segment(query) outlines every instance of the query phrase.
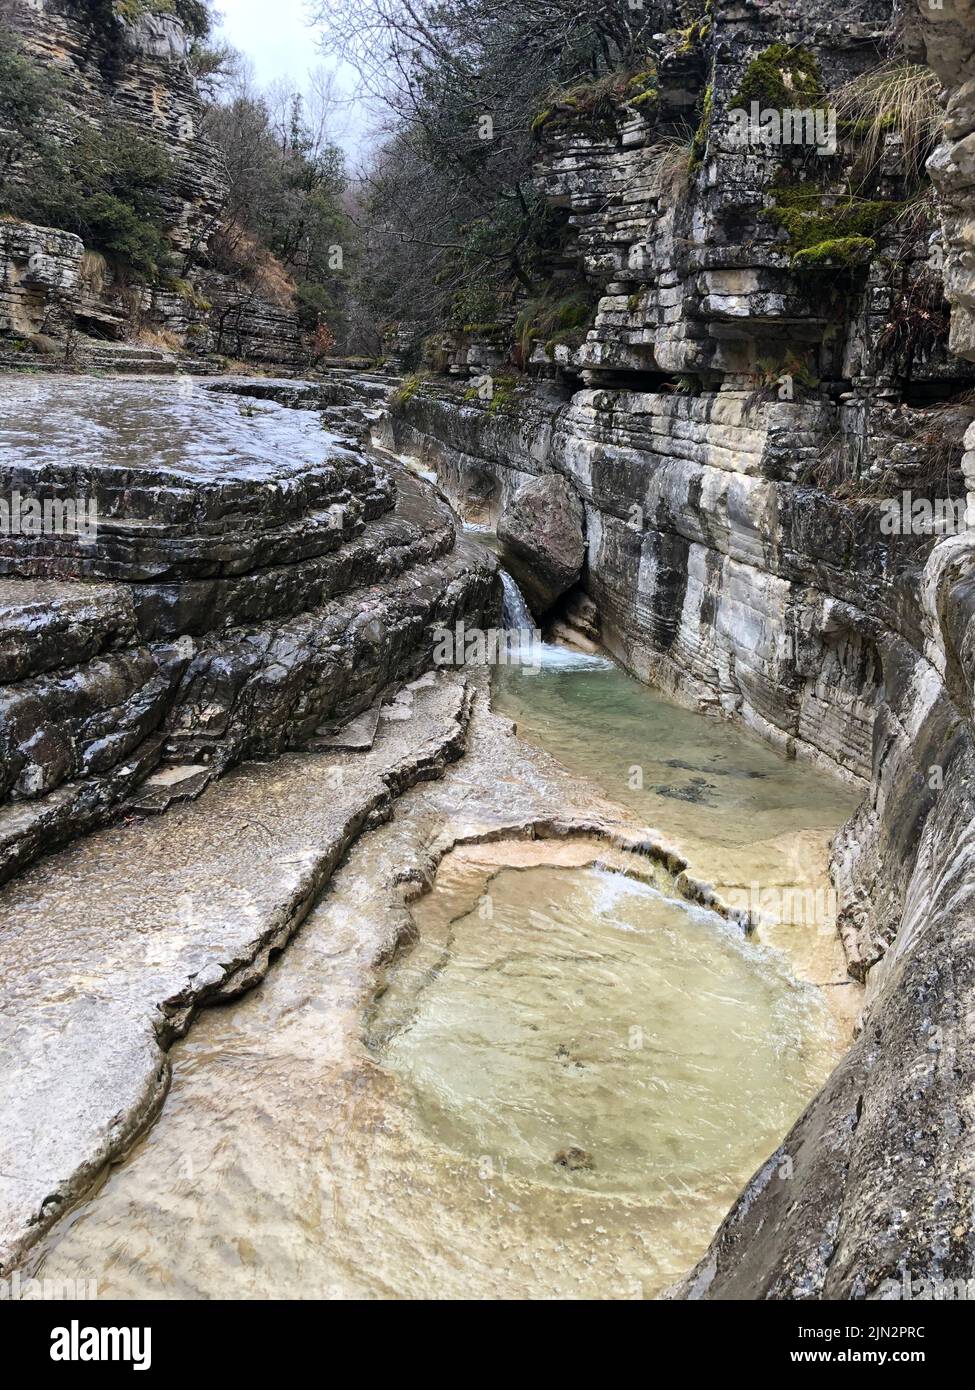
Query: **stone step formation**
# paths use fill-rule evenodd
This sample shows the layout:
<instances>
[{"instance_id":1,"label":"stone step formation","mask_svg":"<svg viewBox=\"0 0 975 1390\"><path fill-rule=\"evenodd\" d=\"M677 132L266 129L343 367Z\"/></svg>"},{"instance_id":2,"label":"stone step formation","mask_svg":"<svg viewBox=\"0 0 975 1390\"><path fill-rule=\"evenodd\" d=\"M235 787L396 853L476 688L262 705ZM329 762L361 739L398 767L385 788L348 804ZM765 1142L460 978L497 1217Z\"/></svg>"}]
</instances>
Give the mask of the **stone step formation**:
<instances>
[{"instance_id":1,"label":"stone step formation","mask_svg":"<svg viewBox=\"0 0 975 1390\"><path fill-rule=\"evenodd\" d=\"M420 675L432 662L433 630L465 617L473 623L496 602L492 558L457 535L452 513L429 486L403 469L368 458L324 428L318 411L271 402L262 383L256 399L162 382L39 383L22 377L7 384L0 423L0 478L17 517L0 540L0 878L8 878L41 852L130 805L147 809L145 782L164 768L170 772L151 789L150 802L198 794L208 782L245 757L265 757L305 743L361 713L388 687ZM69 520L68 530L37 534L30 528L30 502L41 497ZM103 431L91 406L99 395L118 427ZM197 769L180 793L173 768Z\"/></svg>"}]
</instances>

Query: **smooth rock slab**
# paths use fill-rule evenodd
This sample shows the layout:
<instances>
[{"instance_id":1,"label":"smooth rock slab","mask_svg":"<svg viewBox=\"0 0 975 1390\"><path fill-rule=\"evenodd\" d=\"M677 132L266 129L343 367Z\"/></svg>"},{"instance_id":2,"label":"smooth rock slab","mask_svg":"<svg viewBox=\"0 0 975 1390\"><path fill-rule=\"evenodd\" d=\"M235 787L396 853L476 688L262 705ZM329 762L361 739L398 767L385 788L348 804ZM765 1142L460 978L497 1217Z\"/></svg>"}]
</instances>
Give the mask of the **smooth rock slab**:
<instances>
[{"instance_id":1,"label":"smooth rock slab","mask_svg":"<svg viewBox=\"0 0 975 1390\"><path fill-rule=\"evenodd\" d=\"M364 826L387 817L394 795L417 780L436 776L462 751L470 700L465 683L444 675L426 677L413 692L411 719L384 720L371 752L295 756L235 771L193 804L174 808L166 816L112 827L46 860L0 892L0 936L4 961L0 999L0 1268L6 1272L149 1119L162 1100L169 1076L165 1049L187 1026L200 1004L240 992L263 976L271 952L280 948L296 929L344 852Z\"/></svg>"}]
</instances>

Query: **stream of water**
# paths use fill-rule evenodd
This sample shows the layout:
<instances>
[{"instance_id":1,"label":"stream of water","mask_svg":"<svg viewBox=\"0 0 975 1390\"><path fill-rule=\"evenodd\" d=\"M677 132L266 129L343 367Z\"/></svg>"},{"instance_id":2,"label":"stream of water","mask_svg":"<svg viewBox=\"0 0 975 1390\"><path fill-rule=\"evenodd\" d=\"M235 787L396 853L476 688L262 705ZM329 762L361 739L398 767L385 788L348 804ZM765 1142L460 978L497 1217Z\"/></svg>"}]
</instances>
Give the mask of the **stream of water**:
<instances>
[{"instance_id":1,"label":"stream of water","mask_svg":"<svg viewBox=\"0 0 975 1390\"><path fill-rule=\"evenodd\" d=\"M232 1006L207 1011L173 1052L173 1086L160 1118L98 1190L55 1228L33 1266L42 1277L96 1280L101 1297L653 1297L697 1260L737 1191L783 1136L844 1051L847 1019L811 981L843 973L833 932L774 920L752 940L723 917L683 900L665 876L640 882L600 846L563 842L499 843L447 855L431 892L413 905L417 946L398 955L374 989L383 928L374 883L406 855L425 794L419 788L402 817L360 843L354 858L260 987ZM495 673L495 707L518 721L520 732L679 844L691 868L723 890L824 882L827 837L853 808L851 791L740 733L671 705L601 658L547 648L539 671L503 667Z\"/></svg>"}]
</instances>

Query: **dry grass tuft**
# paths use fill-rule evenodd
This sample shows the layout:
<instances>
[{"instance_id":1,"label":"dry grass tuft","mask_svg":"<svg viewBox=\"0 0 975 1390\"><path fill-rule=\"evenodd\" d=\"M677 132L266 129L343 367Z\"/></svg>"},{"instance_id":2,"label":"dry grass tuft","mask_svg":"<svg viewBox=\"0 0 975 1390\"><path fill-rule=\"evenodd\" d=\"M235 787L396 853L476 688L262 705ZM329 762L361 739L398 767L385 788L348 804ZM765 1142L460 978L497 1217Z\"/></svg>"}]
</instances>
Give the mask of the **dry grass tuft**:
<instances>
[{"instance_id":1,"label":"dry grass tuft","mask_svg":"<svg viewBox=\"0 0 975 1390\"><path fill-rule=\"evenodd\" d=\"M831 96L839 118L861 143L853 175L864 182L874 175L881 164L888 136L899 135L906 171L913 178L920 178L925 162L937 140L945 115L939 101L940 82L934 72L924 65L899 62L888 62L851 80Z\"/></svg>"},{"instance_id":2,"label":"dry grass tuft","mask_svg":"<svg viewBox=\"0 0 975 1390\"><path fill-rule=\"evenodd\" d=\"M654 143L647 152L652 191L659 197L663 196L680 197L687 188L690 178L692 156L693 132L688 131L683 137L677 135L664 137Z\"/></svg>"},{"instance_id":3,"label":"dry grass tuft","mask_svg":"<svg viewBox=\"0 0 975 1390\"><path fill-rule=\"evenodd\" d=\"M175 353L181 351L184 347L184 341L172 331L144 328L137 334L137 341L139 345L146 348Z\"/></svg>"},{"instance_id":4,"label":"dry grass tuft","mask_svg":"<svg viewBox=\"0 0 975 1390\"><path fill-rule=\"evenodd\" d=\"M213 247L216 258L222 269L236 272L251 285L257 293L279 307L293 308L297 285L282 263L237 222L222 227L214 240Z\"/></svg>"},{"instance_id":5,"label":"dry grass tuft","mask_svg":"<svg viewBox=\"0 0 975 1390\"><path fill-rule=\"evenodd\" d=\"M85 250L82 256L79 273L79 279L83 290L90 296L97 297L101 295L109 278L109 269L107 260L100 252L93 250Z\"/></svg>"}]
</instances>

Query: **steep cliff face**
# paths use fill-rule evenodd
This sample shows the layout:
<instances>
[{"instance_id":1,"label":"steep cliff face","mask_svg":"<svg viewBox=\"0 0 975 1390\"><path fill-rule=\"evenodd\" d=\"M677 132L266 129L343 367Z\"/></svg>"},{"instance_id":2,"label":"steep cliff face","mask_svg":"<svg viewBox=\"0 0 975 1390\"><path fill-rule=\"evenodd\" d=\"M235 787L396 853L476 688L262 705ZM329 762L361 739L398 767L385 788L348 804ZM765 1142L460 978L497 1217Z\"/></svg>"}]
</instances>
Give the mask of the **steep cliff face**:
<instances>
[{"instance_id":1,"label":"steep cliff face","mask_svg":"<svg viewBox=\"0 0 975 1390\"><path fill-rule=\"evenodd\" d=\"M72 234L16 222L2 221L0 225L0 334L24 340L46 328L50 331L63 331L73 320L74 309L79 304L81 271L84 249L81 239Z\"/></svg>"},{"instance_id":2,"label":"steep cliff face","mask_svg":"<svg viewBox=\"0 0 975 1390\"><path fill-rule=\"evenodd\" d=\"M127 284L104 262L91 269L81 261L85 247L76 239L44 227L10 221L0 222L0 339L29 340L40 334L60 342L69 333L72 365L80 365L86 357L84 338L120 340L146 329L167 335L195 359L209 355L295 368L305 358L298 319L290 301L275 302L245 277L219 272L207 264L207 245L219 227L226 198L226 174L219 153L204 132L204 111L187 59L187 35L176 13L167 5L93 6L78 0L5 0L0 7L0 24L17 36L25 56L60 75L66 94L64 112L46 117L52 138L70 142L73 133L64 123L81 119L95 130L124 128L153 143L168 163L169 173L161 193L165 239L175 263L167 284Z\"/></svg>"},{"instance_id":3,"label":"steep cliff face","mask_svg":"<svg viewBox=\"0 0 975 1390\"><path fill-rule=\"evenodd\" d=\"M871 794L836 843L836 877L843 892L846 930L880 959L871 972L863 1031L844 1063L732 1210L707 1255L680 1291L687 1297L969 1297L975 1262L971 1184L972 1093L973 897L972 603L975 549L969 529L932 547L917 589L922 641L902 645L886 666L885 692L876 720ZM971 93L975 8L964 2L934 9L923 2L909 13L909 31L921 39L928 60L946 84L946 138L929 162L944 216L945 290L952 306L951 347L966 356L974 355L972 335L973 278L968 236L972 199L966 141L975 123ZM964 472L970 488L975 431L968 430Z\"/></svg>"},{"instance_id":4,"label":"steep cliff face","mask_svg":"<svg viewBox=\"0 0 975 1390\"><path fill-rule=\"evenodd\" d=\"M907 8L908 33L921 54L944 83L947 106L943 140L928 166L938 192L946 246L944 280L946 293L952 304L951 342L954 350L967 358L975 356L975 299L973 293L971 206L972 174L972 135L975 130L975 62L972 51L972 34L975 29L975 7L970 0L946 0L937 6L919 0Z\"/></svg>"},{"instance_id":5,"label":"steep cliff face","mask_svg":"<svg viewBox=\"0 0 975 1390\"><path fill-rule=\"evenodd\" d=\"M202 133L202 107L186 60L187 34L175 13L149 6L131 6L131 17L113 11L109 29L99 17L112 7L97 8L75 0L8 0L0 10L0 21L20 37L25 54L65 75L71 96L71 115L82 114L98 128L111 118L158 142L172 160L173 174L165 191L167 234L175 250L186 251L206 240L216 226L224 195L224 174L216 151Z\"/></svg>"},{"instance_id":6,"label":"steep cliff face","mask_svg":"<svg viewBox=\"0 0 975 1390\"><path fill-rule=\"evenodd\" d=\"M968 5L921 6L904 64L925 40L932 65L953 86L945 142L931 161L942 209L909 178L910 152L891 134L864 175L861 121L838 119L831 142L740 144L730 112L781 107L796 92L828 122L832 93L888 55L894 6L862 0L835 9L743 2L713 7L703 31L675 37L659 63L659 105L654 117L624 109L612 135L566 121L543 122L538 181L569 213L581 267L602 292L593 326L582 346L537 345L531 358L548 382L483 403L471 392L431 380L401 403L389 426L395 444L432 462L461 508L498 518L526 478L556 470L572 483L584 503L588 554L583 583L599 608L605 643L632 671L706 710L743 721L789 751L812 757L864 786L864 804L837 841L834 865L850 971L868 982L868 1005L859 1041L827 1087L745 1193L682 1293L692 1297L900 1297L906 1281L969 1278L975 1267L971 1204L972 797L971 606L975 568L965 515L965 482L975 451L975 429L962 473L962 440L971 421L971 178L967 143L975 112L968 86ZM696 86L695 139L682 158L661 160L661 136ZM940 275L953 306L950 347Z\"/></svg>"}]
</instances>

